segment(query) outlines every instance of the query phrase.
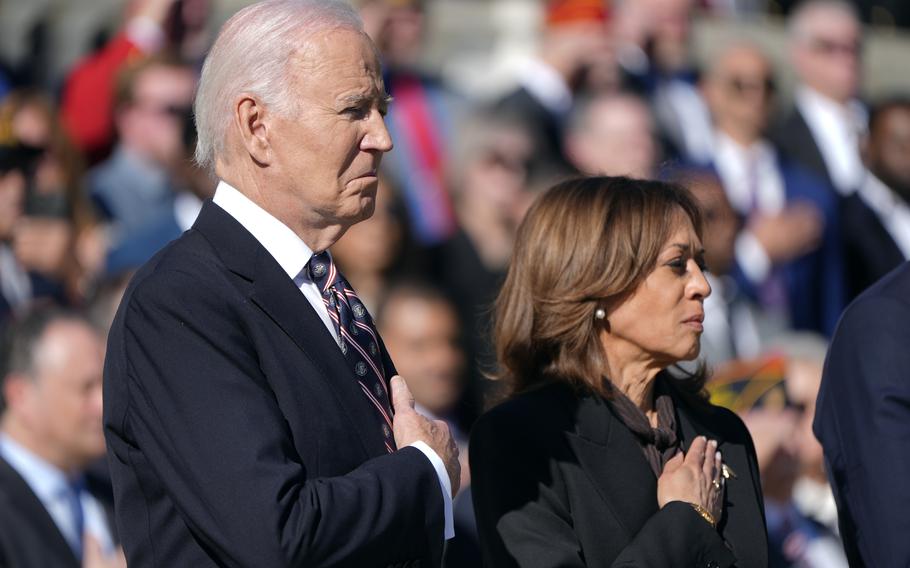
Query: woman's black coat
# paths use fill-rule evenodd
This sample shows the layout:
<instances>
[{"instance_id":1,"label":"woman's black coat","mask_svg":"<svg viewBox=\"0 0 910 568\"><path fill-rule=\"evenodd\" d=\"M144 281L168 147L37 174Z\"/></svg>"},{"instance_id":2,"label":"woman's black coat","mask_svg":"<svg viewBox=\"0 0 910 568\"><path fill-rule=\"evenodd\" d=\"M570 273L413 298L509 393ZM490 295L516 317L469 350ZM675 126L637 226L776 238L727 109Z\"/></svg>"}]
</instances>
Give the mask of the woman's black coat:
<instances>
[{"instance_id":1,"label":"woman's black coat","mask_svg":"<svg viewBox=\"0 0 910 568\"><path fill-rule=\"evenodd\" d=\"M758 469L752 440L742 421L731 411L694 400L673 389L678 429L685 450L699 434L717 440L725 462L738 477L727 481L723 514L715 531L687 504L675 501L659 509L656 478L631 432L614 415L609 405L600 396L577 393L567 385L553 383L520 395L496 407L481 418L473 430L470 447L473 499L485 565L495 567L566 567L599 566L749 568L767 567L767 539Z\"/></svg>"}]
</instances>

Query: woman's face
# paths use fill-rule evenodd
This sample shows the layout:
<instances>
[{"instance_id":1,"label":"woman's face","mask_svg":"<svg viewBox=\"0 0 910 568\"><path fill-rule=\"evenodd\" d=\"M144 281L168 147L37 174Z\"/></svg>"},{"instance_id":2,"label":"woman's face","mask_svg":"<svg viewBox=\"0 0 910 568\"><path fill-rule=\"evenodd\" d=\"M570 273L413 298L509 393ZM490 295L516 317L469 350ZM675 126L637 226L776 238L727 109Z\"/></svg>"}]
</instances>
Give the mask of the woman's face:
<instances>
[{"instance_id":1,"label":"woman's face","mask_svg":"<svg viewBox=\"0 0 910 568\"><path fill-rule=\"evenodd\" d=\"M631 358L653 360L663 367L684 360L694 359L699 353L704 316L703 301L712 291L704 275L704 249L689 219L680 213L674 232L662 248L654 269L631 295L606 311L608 324L603 341L609 342Z\"/></svg>"}]
</instances>

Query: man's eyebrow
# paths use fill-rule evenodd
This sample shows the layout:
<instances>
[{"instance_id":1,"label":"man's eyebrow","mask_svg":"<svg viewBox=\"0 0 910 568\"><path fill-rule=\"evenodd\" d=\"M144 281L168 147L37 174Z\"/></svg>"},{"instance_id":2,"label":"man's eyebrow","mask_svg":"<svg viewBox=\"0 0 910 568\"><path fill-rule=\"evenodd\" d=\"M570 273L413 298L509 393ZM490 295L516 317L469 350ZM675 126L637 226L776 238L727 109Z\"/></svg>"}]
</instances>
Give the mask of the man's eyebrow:
<instances>
[{"instance_id":1,"label":"man's eyebrow","mask_svg":"<svg viewBox=\"0 0 910 568\"><path fill-rule=\"evenodd\" d=\"M392 97L387 94L377 95L358 93L343 96L340 100L344 104L356 106L368 102L377 101L381 106L385 107L392 101Z\"/></svg>"}]
</instances>

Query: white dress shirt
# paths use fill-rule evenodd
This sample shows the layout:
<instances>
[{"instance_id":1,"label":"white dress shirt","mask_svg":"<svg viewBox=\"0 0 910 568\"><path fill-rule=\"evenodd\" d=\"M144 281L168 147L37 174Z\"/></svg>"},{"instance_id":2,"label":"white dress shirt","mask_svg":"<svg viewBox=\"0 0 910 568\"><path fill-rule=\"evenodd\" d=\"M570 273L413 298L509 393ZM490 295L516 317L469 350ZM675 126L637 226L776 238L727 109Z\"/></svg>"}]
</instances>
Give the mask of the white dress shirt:
<instances>
[{"instance_id":1,"label":"white dress shirt","mask_svg":"<svg viewBox=\"0 0 910 568\"><path fill-rule=\"evenodd\" d=\"M309 276L305 268L314 253L291 229L226 182L220 180L212 201L246 228L275 260L301 291L337 343L340 341L318 287ZM454 537L454 528L452 507L451 484L443 460L426 443L419 441L410 445L420 450L431 462L438 476L444 502L445 527L444 531L446 540Z\"/></svg>"},{"instance_id":2,"label":"white dress shirt","mask_svg":"<svg viewBox=\"0 0 910 568\"><path fill-rule=\"evenodd\" d=\"M833 184L842 195L849 195L858 189L863 181L865 170L859 151L859 141L865 130L868 117L864 107L856 100L844 105L836 102L805 86L800 86L796 91L795 102L809 129L819 149Z\"/></svg>"},{"instance_id":3,"label":"white dress shirt","mask_svg":"<svg viewBox=\"0 0 910 568\"><path fill-rule=\"evenodd\" d=\"M776 152L770 144L761 139L746 148L721 132L716 132L714 138L714 163L731 206L744 217L754 212L772 215L779 213L786 206L786 196L784 181L778 165ZM746 229L737 236L734 247L736 258L745 275L754 283L761 283L767 278L773 268L766 252L755 236Z\"/></svg>"},{"instance_id":4,"label":"white dress shirt","mask_svg":"<svg viewBox=\"0 0 910 568\"><path fill-rule=\"evenodd\" d=\"M71 546L82 541L82 535L77 535L77 529L70 504L70 484L64 472L44 460L5 434L0 434L0 455L25 481L44 506L65 539ZM114 546L103 506L87 491L82 491L80 496L85 532L93 536L106 555L114 552Z\"/></svg>"}]
</instances>

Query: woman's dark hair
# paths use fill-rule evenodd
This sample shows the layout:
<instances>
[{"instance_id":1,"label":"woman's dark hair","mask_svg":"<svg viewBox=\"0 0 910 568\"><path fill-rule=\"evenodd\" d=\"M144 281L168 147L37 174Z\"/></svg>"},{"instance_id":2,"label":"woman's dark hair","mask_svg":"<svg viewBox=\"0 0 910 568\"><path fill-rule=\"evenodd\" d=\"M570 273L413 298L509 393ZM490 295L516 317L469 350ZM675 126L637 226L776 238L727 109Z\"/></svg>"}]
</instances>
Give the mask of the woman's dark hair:
<instances>
[{"instance_id":1,"label":"woman's dark hair","mask_svg":"<svg viewBox=\"0 0 910 568\"><path fill-rule=\"evenodd\" d=\"M622 300L632 293L654 268L660 252L679 225L680 215L691 221L697 235L701 238L702 222L697 204L684 187L672 183L616 177L591 177L565 181L546 191L530 209L519 228L510 267L495 306L494 339L501 378L509 382L513 395L543 382L560 381L610 397L603 381L606 365L594 313L597 308ZM689 393L700 393L704 384L705 372L702 368L680 381L679 386Z\"/></svg>"}]
</instances>

